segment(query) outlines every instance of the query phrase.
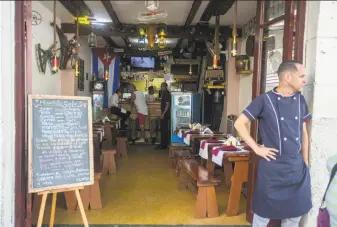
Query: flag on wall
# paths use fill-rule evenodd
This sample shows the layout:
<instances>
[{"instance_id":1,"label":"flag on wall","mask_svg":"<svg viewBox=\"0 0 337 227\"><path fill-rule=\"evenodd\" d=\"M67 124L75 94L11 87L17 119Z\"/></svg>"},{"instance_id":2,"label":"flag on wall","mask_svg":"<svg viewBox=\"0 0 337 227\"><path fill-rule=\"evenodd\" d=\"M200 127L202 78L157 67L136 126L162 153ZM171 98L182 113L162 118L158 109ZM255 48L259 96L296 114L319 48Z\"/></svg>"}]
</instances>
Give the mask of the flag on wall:
<instances>
[{"instance_id":1,"label":"flag on wall","mask_svg":"<svg viewBox=\"0 0 337 227\"><path fill-rule=\"evenodd\" d=\"M106 73L108 73L107 87L107 91L105 93L104 98L104 102L103 107L106 108L108 107L108 100L111 95L115 93L119 86L119 66L120 60L119 56L111 56L102 49L93 49L92 54L92 69L93 73L95 73L97 81L98 80L105 79Z\"/></svg>"}]
</instances>

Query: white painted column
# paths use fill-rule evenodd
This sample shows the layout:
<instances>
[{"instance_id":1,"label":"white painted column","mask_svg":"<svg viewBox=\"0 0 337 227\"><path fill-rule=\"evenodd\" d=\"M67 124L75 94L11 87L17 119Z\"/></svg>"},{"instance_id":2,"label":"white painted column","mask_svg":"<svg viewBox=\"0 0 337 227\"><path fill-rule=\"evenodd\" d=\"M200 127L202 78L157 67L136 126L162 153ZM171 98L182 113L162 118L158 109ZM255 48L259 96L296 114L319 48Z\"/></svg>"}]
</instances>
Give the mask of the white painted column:
<instances>
[{"instance_id":1,"label":"white painted column","mask_svg":"<svg viewBox=\"0 0 337 227\"><path fill-rule=\"evenodd\" d=\"M337 152L336 144L337 136L337 72L336 68L337 54L337 1L307 1L306 31L305 44L305 65L307 69L309 81L308 85L304 88L304 95L309 104L309 107L313 115L313 118L310 125L311 129L311 134L310 167L313 208L306 217L303 226L310 227L317 227L316 223L318 211L329 177L326 166L327 159Z\"/></svg>"},{"instance_id":2,"label":"white painted column","mask_svg":"<svg viewBox=\"0 0 337 227\"><path fill-rule=\"evenodd\" d=\"M0 1L0 227L14 227L14 151L15 153L14 146L15 128L14 115L14 69L15 65L14 58L15 49L14 34L14 25L15 1Z\"/></svg>"},{"instance_id":3,"label":"white painted column","mask_svg":"<svg viewBox=\"0 0 337 227\"><path fill-rule=\"evenodd\" d=\"M15 1L0 1L0 227L14 227L14 151L15 124L14 119L14 69L15 65L14 58L15 47L14 36L14 17L15 9L14 7Z\"/></svg>"}]
</instances>

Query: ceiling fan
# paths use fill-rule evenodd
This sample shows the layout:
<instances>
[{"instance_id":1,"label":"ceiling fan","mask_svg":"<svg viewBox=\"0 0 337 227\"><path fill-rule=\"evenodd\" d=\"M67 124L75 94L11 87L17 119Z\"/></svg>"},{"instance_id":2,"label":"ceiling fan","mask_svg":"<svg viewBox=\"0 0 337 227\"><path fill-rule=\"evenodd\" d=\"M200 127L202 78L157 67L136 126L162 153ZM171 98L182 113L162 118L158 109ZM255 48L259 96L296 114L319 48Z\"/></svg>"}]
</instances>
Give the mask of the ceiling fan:
<instances>
[{"instance_id":1,"label":"ceiling fan","mask_svg":"<svg viewBox=\"0 0 337 227\"><path fill-rule=\"evenodd\" d=\"M159 8L159 1L157 0L156 1L150 0L145 0L145 7L150 11L146 12L139 12L138 15L138 22L143 23L164 23L165 20L168 15L166 11Z\"/></svg>"}]
</instances>

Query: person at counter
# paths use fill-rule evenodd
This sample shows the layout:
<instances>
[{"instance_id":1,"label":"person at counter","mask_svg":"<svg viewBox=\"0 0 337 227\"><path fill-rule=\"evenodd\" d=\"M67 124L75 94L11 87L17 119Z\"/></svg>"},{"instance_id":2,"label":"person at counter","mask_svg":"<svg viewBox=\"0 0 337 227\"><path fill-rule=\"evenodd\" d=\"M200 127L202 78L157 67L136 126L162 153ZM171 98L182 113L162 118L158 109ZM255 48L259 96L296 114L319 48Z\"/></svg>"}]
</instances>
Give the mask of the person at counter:
<instances>
[{"instance_id":1,"label":"person at counter","mask_svg":"<svg viewBox=\"0 0 337 227\"><path fill-rule=\"evenodd\" d=\"M146 96L147 101L151 102L155 101L154 92L154 87L152 86L151 85L148 89L148 93L147 98Z\"/></svg>"},{"instance_id":2,"label":"person at counter","mask_svg":"<svg viewBox=\"0 0 337 227\"><path fill-rule=\"evenodd\" d=\"M126 128L126 124L125 123L126 121L129 117L131 113L130 111L126 111L125 109L121 108L119 104L119 100L122 96L122 92L118 89L114 94L110 96L109 101L110 113L116 115L121 118L121 126L122 128Z\"/></svg>"},{"instance_id":3,"label":"person at counter","mask_svg":"<svg viewBox=\"0 0 337 227\"><path fill-rule=\"evenodd\" d=\"M141 131L141 138L137 141L135 142L145 142L145 118L147 117L148 113L148 108L143 92L137 90L134 84L130 84L129 86L129 90L131 94L131 96L130 103L134 103L136 107L137 112L137 116L138 118Z\"/></svg>"},{"instance_id":4,"label":"person at counter","mask_svg":"<svg viewBox=\"0 0 337 227\"><path fill-rule=\"evenodd\" d=\"M168 90L168 84L164 81L161 85L161 109L160 124L161 138L160 145L156 148L161 149L165 149L168 147L169 141L169 130L170 114L171 98L171 94Z\"/></svg>"}]
</instances>

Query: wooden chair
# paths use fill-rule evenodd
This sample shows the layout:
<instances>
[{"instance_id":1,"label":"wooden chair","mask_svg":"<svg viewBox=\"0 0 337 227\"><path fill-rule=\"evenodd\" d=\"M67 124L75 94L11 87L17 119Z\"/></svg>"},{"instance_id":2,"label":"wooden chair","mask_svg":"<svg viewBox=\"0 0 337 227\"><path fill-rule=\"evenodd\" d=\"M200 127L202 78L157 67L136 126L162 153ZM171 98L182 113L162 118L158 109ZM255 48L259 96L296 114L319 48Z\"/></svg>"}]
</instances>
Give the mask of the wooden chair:
<instances>
[{"instance_id":1,"label":"wooden chair","mask_svg":"<svg viewBox=\"0 0 337 227\"><path fill-rule=\"evenodd\" d=\"M128 141L127 137L118 137L116 138L117 142L117 155L120 156L127 156L127 141Z\"/></svg>"},{"instance_id":2,"label":"wooden chair","mask_svg":"<svg viewBox=\"0 0 337 227\"><path fill-rule=\"evenodd\" d=\"M180 176L179 182L178 189L186 189L188 188L196 195L197 199L195 209L195 218L215 217L219 216L218 207L215 190L215 186L219 184L219 181L213 178L212 174L206 169L198 164L197 160L191 159L182 159L178 161L179 176Z\"/></svg>"}]
</instances>

